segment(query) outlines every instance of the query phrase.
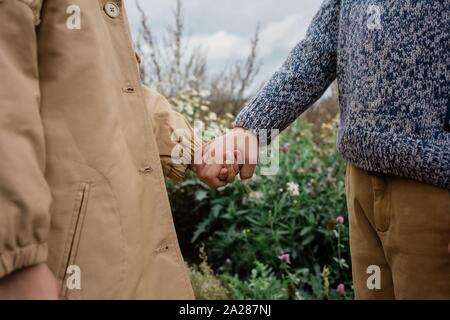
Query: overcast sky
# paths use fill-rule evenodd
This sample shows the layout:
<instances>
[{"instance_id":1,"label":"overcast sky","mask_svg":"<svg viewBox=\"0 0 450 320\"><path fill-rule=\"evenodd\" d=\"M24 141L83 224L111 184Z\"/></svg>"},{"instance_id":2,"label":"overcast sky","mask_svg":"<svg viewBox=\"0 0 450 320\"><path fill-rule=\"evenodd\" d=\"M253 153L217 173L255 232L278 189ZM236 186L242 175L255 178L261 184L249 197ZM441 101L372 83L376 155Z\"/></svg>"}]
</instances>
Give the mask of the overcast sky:
<instances>
[{"instance_id":1,"label":"overcast sky","mask_svg":"<svg viewBox=\"0 0 450 320\"><path fill-rule=\"evenodd\" d=\"M261 27L260 54L263 65L258 81L262 81L268 78L279 67L295 44L304 37L308 25L321 4L322 0L182 0L185 12L187 26L192 36L192 43L201 45L208 52L209 64L214 70L220 70L230 62L236 59L245 57L249 50L248 41L259 22ZM150 17L150 25L154 30L156 36L162 32L172 21L172 12L176 2L172 0L125 0L133 35L135 37L137 33L139 18L135 3L139 1Z\"/></svg>"}]
</instances>

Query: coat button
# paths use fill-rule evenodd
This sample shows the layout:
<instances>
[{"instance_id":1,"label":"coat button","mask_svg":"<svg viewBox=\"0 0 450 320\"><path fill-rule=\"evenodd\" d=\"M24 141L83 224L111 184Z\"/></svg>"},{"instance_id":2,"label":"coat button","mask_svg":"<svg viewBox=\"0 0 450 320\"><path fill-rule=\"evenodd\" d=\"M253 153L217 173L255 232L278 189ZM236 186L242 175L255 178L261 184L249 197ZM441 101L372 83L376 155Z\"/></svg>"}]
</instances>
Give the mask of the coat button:
<instances>
[{"instance_id":1,"label":"coat button","mask_svg":"<svg viewBox=\"0 0 450 320\"><path fill-rule=\"evenodd\" d=\"M134 93L136 91L134 86L133 86L129 84L126 85L126 86L122 88L122 91L125 93Z\"/></svg>"},{"instance_id":2,"label":"coat button","mask_svg":"<svg viewBox=\"0 0 450 320\"><path fill-rule=\"evenodd\" d=\"M117 18L120 14L120 10L117 4L116 4L112 2L107 2L104 7L104 10L107 15L111 18Z\"/></svg>"},{"instance_id":3,"label":"coat button","mask_svg":"<svg viewBox=\"0 0 450 320\"><path fill-rule=\"evenodd\" d=\"M139 169L139 173L142 175L147 175L152 173L153 172L153 168L149 165L145 164L144 166Z\"/></svg>"}]
</instances>

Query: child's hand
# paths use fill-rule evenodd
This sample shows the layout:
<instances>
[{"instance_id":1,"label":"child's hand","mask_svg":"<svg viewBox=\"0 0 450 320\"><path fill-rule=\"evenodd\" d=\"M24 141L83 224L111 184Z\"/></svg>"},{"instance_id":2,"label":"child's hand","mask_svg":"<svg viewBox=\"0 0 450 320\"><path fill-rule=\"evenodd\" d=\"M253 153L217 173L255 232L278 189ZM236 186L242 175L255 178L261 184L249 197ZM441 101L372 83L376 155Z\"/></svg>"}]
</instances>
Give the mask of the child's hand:
<instances>
[{"instance_id":1,"label":"child's hand","mask_svg":"<svg viewBox=\"0 0 450 320\"><path fill-rule=\"evenodd\" d=\"M237 163L237 160L239 156L239 152L237 151L233 154L229 153L224 157L223 161L219 161L211 162L200 164L194 164L191 169L198 174L199 179L213 189L217 189L225 186L228 184L233 182L239 172L239 167ZM209 150L208 145L204 146L203 154L206 154Z\"/></svg>"},{"instance_id":2,"label":"child's hand","mask_svg":"<svg viewBox=\"0 0 450 320\"><path fill-rule=\"evenodd\" d=\"M248 130L240 128L236 128L224 135L215 139L206 146L208 152L204 152L204 157L207 163L216 163L222 161L223 154L228 154L227 158L230 159L229 153L234 153L234 163L239 165L234 167L234 173L239 174L242 180L251 179L254 175L254 174L258 160L259 148L258 137Z\"/></svg>"}]
</instances>

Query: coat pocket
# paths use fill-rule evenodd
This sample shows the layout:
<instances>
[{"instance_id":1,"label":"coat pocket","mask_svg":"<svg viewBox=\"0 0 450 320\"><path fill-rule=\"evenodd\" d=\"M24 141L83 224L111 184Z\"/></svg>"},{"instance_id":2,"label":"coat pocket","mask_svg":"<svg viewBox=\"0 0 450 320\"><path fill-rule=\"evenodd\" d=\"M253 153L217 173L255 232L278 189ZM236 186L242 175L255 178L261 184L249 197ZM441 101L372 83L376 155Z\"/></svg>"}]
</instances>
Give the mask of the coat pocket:
<instances>
[{"instance_id":1,"label":"coat pocket","mask_svg":"<svg viewBox=\"0 0 450 320\"><path fill-rule=\"evenodd\" d=\"M72 300L109 299L116 299L124 296L123 287L126 278L127 252L127 241L123 234L122 220L117 199L109 185L107 180L97 179L90 182L82 182L79 186L76 195L75 205L71 210L71 215L65 235L65 246L61 264L61 272L58 279L63 279L61 290L61 298Z\"/></svg>"},{"instance_id":2,"label":"coat pocket","mask_svg":"<svg viewBox=\"0 0 450 320\"><path fill-rule=\"evenodd\" d=\"M69 276L67 272L69 268L75 264L77 253L87 209L90 189L92 184L86 182L82 182L77 192L75 204L72 215L69 233L65 246L63 262L63 267L61 271L61 279L63 279L62 285L60 293L62 297L66 297L68 288L67 283Z\"/></svg>"}]
</instances>

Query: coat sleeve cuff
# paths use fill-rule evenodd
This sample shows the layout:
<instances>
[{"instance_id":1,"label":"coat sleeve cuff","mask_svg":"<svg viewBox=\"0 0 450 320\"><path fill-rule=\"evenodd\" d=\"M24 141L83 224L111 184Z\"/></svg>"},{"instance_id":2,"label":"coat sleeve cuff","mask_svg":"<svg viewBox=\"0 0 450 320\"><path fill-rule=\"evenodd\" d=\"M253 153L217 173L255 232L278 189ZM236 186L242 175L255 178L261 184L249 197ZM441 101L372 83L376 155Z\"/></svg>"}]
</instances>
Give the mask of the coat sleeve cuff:
<instances>
[{"instance_id":1,"label":"coat sleeve cuff","mask_svg":"<svg viewBox=\"0 0 450 320\"><path fill-rule=\"evenodd\" d=\"M187 171L190 167L195 162L195 158L202 155L203 141L200 139L192 137L191 142L190 154L184 154L181 159L177 159L182 162L178 165L171 161L170 165L167 166L169 169L166 175L169 179L175 182L180 182L185 176Z\"/></svg>"},{"instance_id":2,"label":"coat sleeve cuff","mask_svg":"<svg viewBox=\"0 0 450 320\"><path fill-rule=\"evenodd\" d=\"M6 251L0 255L0 279L10 274L16 270L35 265L47 262L48 251L48 247L47 243L42 243L40 244L34 244L11 251Z\"/></svg>"}]
</instances>

